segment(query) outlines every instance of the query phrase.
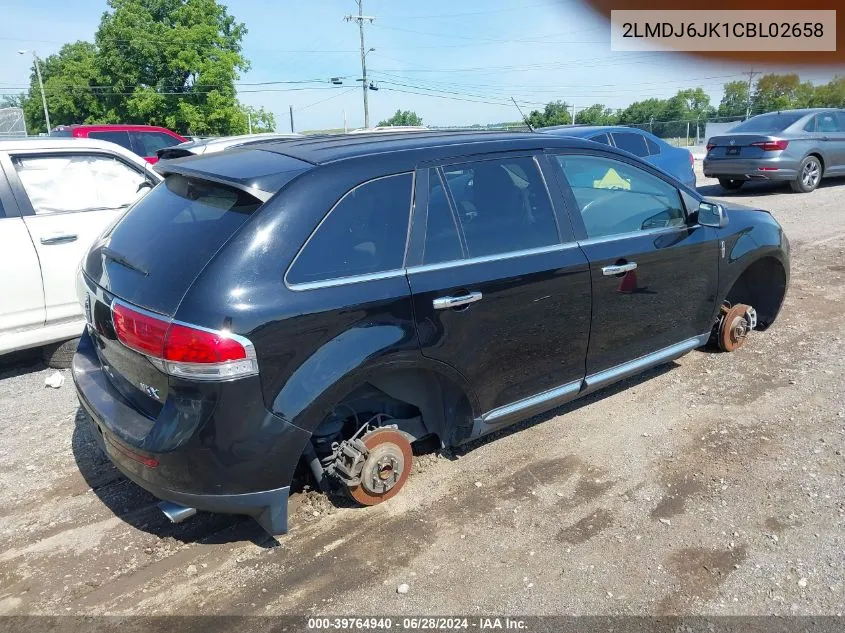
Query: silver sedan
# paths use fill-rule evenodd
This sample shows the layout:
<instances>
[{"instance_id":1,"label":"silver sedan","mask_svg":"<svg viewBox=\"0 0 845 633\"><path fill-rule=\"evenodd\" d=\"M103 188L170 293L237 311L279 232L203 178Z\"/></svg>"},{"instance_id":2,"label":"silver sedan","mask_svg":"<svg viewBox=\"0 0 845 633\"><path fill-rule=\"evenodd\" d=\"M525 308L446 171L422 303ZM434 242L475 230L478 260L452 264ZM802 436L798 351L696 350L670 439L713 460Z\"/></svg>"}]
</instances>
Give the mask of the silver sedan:
<instances>
[{"instance_id":1,"label":"silver sedan","mask_svg":"<svg viewBox=\"0 0 845 633\"><path fill-rule=\"evenodd\" d=\"M788 181L793 191L805 193L815 189L823 177L845 176L845 110L831 109L805 109L766 113L753 117L732 128L727 134L710 138L707 144L707 154L703 163L704 176L718 178L722 187L728 190L738 189L748 180Z\"/></svg>"}]
</instances>

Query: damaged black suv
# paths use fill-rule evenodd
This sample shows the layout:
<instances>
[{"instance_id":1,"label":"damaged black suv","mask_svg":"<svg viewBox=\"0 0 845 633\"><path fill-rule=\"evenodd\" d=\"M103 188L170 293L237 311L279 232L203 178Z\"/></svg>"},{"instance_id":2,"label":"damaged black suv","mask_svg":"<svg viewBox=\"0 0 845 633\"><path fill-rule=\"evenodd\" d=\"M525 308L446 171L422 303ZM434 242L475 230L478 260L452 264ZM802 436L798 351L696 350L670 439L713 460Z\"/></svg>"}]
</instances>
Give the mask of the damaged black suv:
<instances>
[{"instance_id":1,"label":"damaged black suv","mask_svg":"<svg viewBox=\"0 0 845 633\"><path fill-rule=\"evenodd\" d=\"M72 367L79 398L102 448L125 475L163 500L165 513L178 520L198 510L250 514L270 533L286 532L289 487L298 464L309 469L324 490L345 491L364 506L379 503L400 492L411 469L414 441L456 446L713 342L726 351L741 346L750 330L769 327L781 308L789 277L788 243L779 224L765 211L712 204L661 171L624 152L584 140L535 134L417 132L270 141L216 154L168 161L158 168L166 178L91 247L79 274L78 291L88 322Z\"/></svg>"}]
</instances>

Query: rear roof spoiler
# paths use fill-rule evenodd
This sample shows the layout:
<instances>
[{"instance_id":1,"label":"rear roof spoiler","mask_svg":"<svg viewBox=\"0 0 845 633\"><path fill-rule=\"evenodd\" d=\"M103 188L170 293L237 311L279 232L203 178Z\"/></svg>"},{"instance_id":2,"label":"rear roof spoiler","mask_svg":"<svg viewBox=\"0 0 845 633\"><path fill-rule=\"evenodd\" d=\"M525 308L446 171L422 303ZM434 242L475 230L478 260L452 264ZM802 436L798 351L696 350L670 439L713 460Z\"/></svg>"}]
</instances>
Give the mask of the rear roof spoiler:
<instances>
[{"instance_id":1,"label":"rear roof spoiler","mask_svg":"<svg viewBox=\"0 0 845 633\"><path fill-rule=\"evenodd\" d=\"M165 178L172 174L214 182L240 190L254 197L263 203L268 200L285 185L298 175L313 168L312 164L282 154L254 149L233 149L222 152L167 160L156 163L154 170Z\"/></svg>"}]
</instances>

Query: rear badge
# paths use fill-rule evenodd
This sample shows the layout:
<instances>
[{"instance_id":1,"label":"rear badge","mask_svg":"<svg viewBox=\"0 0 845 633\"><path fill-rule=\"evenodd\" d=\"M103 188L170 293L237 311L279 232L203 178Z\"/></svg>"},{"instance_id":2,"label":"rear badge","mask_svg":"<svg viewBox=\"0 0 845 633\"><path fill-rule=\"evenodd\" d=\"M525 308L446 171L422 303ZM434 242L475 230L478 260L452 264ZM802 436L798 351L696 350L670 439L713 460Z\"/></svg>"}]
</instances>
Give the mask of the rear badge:
<instances>
[{"instance_id":1,"label":"rear badge","mask_svg":"<svg viewBox=\"0 0 845 633\"><path fill-rule=\"evenodd\" d=\"M146 383L139 383L141 388L149 397L154 399L160 402L160 394L159 389L145 384Z\"/></svg>"}]
</instances>

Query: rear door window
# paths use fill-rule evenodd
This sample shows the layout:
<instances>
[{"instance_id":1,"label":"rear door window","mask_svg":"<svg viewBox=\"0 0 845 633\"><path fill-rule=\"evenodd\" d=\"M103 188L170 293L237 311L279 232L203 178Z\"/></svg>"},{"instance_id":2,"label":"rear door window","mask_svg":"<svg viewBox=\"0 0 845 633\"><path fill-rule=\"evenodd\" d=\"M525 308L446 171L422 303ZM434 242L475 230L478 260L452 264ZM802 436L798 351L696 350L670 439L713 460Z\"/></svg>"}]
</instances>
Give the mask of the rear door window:
<instances>
[{"instance_id":1,"label":"rear door window","mask_svg":"<svg viewBox=\"0 0 845 633\"><path fill-rule=\"evenodd\" d=\"M305 284L403 269L406 242L411 206L413 178L409 173L378 178L359 185L346 193L323 220L301 250L288 271L287 280L290 284Z\"/></svg>"},{"instance_id":2,"label":"rear door window","mask_svg":"<svg viewBox=\"0 0 845 633\"><path fill-rule=\"evenodd\" d=\"M138 153L143 156L149 157L156 156L158 150L173 146L182 142L167 134L159 132L132 132L131 135L133 137Z\"/></svg>"},{"instance_id":3,"label":"rear door window","mask_svg":"<svg viewBox=\"0 0 845 633\"><path fill-rule=\"evenodd\" d=\"M76 212L126 208L142 195L137 189L145 180L145 175L112 156L93 154L55 154L51 155L19 155L12 158L14 166L35 214L40 215L67 212Z\"/></svg>"},{"instance_id":4,"label":"rear door window","mask_svg":"<svg viewBox=\"0 0 845 633\"><path fill-rule=\"evenodd\" d=\"M467 247L469 257L487 256L559 244L559 236L552 206L537 163L530 157L515 157L453 165L442 168L452 195Z\"/></svg>"},{"instance_id":5,"label":"rear door window","mask_svg":"<svg viewBox=\"0 0 845 633\"><path fill-rule=\"evenodd\" d=\"M805 125L803 129L807 132L816 132L816 127L817 117L813 115Z\"/></svg>"},{"instance_id":6,"label":"rear door window","mask_svg":"<svg viewBox=\"0 0 845 633\"><path fill-rule=\"evenodd\" d=\"M613 132L613 136L615 143L618 148L629 152L637 156L642 157L647 156L649 153L644 137L640 134L633 132Z\"/></svg>"},{"instance_id":7,"label":"rear door window","mask_svg":"<svg viewBox=\"0 0 845 633\"><path fill-rule=\"evenodd\" d=\"M822 133L835 133L843 130L836 114L837 113L829 112L817 115L817 132Z\"/></svg>"},{"instance_id":8,"label":"rear door window","mask_svg":"<svg viewBox=\"0 0 845 633\"><path fill-rule=\"evenodd\" d=\"M88 138L97 139L106 141L118 144L128 150L132 151L131 143L129 133L125 131L92 131L88 133Z\"/></svg>"},{"instance_id":9,"label":"rear door window","mask_svg":"<svg viewBox=\"0 0 845 633\"><path fill-rule=\"evenodd\" d=\"M588 140L599 143L607 145L611 145L609 137L607 133L602 133L597 135L591 136Z\"/></svg>"}]
</instances>

